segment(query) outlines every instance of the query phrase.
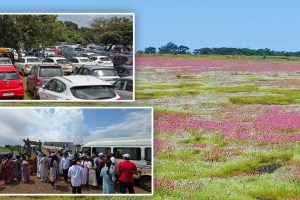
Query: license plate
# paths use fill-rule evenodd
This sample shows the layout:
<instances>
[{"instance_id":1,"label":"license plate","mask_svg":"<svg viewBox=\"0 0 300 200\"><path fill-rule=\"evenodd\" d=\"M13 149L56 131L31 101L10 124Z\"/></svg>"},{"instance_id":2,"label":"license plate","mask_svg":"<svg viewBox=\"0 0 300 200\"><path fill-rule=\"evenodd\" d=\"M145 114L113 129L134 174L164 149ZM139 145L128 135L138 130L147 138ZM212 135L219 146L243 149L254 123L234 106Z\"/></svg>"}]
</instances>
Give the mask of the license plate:
<instances>
[{"instance_id":1,"label":"license plate","mask_svg":"<svg viewBox=\"0 0 300 200\"><path fill-rule=\"evenodd\" d=\"M4 95L2 96L13 96L14 94L14 92L7 92L2 94Z\"/></svg>"}]
</instances>

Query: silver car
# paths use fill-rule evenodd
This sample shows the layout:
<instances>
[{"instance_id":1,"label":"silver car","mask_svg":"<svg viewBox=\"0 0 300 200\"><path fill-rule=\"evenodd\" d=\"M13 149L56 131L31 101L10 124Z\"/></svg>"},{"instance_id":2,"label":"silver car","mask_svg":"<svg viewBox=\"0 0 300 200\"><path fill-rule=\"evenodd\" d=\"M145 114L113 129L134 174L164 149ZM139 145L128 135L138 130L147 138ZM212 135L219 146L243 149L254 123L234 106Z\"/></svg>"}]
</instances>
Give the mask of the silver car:
<instances>
[{"instance_id":1,"label":"silver car","mask_svg":"<svg viewBox=\"0 0 300 200\"><path fill-rule=\"evenodd\" d=\"M113 84L113 88L118 94L122 99L127 100L133 100L133 77L131 76L126 76L128 77L123 77L119 79Z\"/></svg>"},{"instance_id":2,"label":"silver car","mask_svg":"<svg viewBox=\"0 0 300 200\"><path fill-rule=\"evenodd\" d=\"M44 100L90 100L109 101L122 100L118 94L113 90L112 85L96 77L92 76L74 76L70 76L54 77L46 84L41 87L38 91L38 95L39 99Z\"/></svg>"}]
</instances>

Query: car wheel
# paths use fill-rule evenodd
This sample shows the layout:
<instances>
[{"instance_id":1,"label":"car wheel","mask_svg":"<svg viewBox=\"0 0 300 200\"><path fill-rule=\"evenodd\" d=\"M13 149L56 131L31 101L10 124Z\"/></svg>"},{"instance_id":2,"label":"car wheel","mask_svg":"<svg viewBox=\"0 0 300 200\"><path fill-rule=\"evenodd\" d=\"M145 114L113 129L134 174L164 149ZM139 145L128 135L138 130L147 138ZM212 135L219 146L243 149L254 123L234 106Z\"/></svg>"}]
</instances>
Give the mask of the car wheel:
<instances>
[{"instance_id":1,"label":"car wheel","mask_svg":"<svg viewBox=\"0 0 300 200\"><path fill-rule=\"evenodd\" d=\"M152 187L151 186L151 177L149 176L145 176L141 178L140 182L140 186L147 191L151 192Z\"/></svg>"}]
</instances>

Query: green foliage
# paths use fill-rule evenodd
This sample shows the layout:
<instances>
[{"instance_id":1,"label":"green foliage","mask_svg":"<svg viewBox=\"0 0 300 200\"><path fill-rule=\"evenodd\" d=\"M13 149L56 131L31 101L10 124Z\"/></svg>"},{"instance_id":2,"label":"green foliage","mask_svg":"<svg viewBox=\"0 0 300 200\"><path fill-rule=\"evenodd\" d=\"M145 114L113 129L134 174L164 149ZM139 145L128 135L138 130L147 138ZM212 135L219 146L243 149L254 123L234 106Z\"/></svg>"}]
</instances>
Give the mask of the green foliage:
<instances>
[{"instance_id":1,"label":"green foliage","mask_svg":"<svg viewBox=\"0 0 300 200\"><path fill-rule=\"evenodd\" d=\"M247 104L251 105L255 104L270 105L287 105L292 104L296 102L296 98L292 96L273 95L262 95L260 96L239 96L229 97L229 101L234 104Z\"/></svg>"},{"instance_id":2,"label":"green foliage","mask_svg":"<svg viewBox=\"0 0 300 200\"><path fill-rule=\"evenodd\" d=\"M133 45L133 28L132 19L123 17L121 18L115 17L109 18L99 17L101 18L96 18L92 20L91 25L93 31L94 29L94 38L96 42L97 43L101 43L106 45L110 44L109 50L111 49L113 45L117 44L128 45Z\"/></svg>"},{"instance_id":3,"label":"green foliage","mask_svg":"<svg viewBox=\"0 0 300 200\"><path fill-rule=\"evenodd\" d=\"M228 86L212 87L207 87L203 89L208 90L214 90L215 92L224 93L228 93L245 92L251 92L258 91L259 87L255 85L240 85L238 86Z\"/></svg>"}]
</instances>

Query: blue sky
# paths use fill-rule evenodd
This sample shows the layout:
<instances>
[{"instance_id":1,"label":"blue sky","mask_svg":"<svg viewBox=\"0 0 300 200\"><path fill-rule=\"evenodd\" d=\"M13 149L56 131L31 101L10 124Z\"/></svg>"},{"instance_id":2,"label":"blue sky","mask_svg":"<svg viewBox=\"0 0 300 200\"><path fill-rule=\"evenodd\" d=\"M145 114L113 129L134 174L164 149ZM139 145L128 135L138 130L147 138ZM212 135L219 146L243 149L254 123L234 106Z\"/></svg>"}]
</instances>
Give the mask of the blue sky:
<instances>
[{"instance_id":1,"label":"blue sky","mask_svg":"<svg viewBox=\"0 0 300 200\"><path fill-rule=\"evenodd\" d=\"M300 14L299 9L300 5L300 1L294 0L285 1L279 0L253 0L249 1L241 0L230 0L226 1L220 0L189 0L185 1L163 0L95 0L85 1L81 0L63 1L57 0L49 1L27 0L22 0L18 1L6 1L1 3L0 12L77 12L86 13L91 12L95 13L110 12L131 12L135 13L136 19L136 51L150 46L159 47L164 45L170 41L178 45L186 45L192 50L205 47L242 47L254 49L263 48L269 48L273 50L294 51L299 51L300 26L299 25Z\"/></svg>"},{"instance_id":2,"label":"blue sky","mask_svg":"<svg viewBox=\"0 0 300 200\"><path fill-rule=\"evenodd\" d=\"M150 108L67 108L14 108L13 110L8 108L0 108L0 125L1 129L0 136L0 146L7 144L15 145L19 144L23 145L22 140L28 138L35 141L41 140L42 142L47 141L52 142L59 141L72 142L75 144L82 144L103 138L136 136L141 135L147 135L151 139L152 131L152 112Z\"/></svg>"}]
</instances>

